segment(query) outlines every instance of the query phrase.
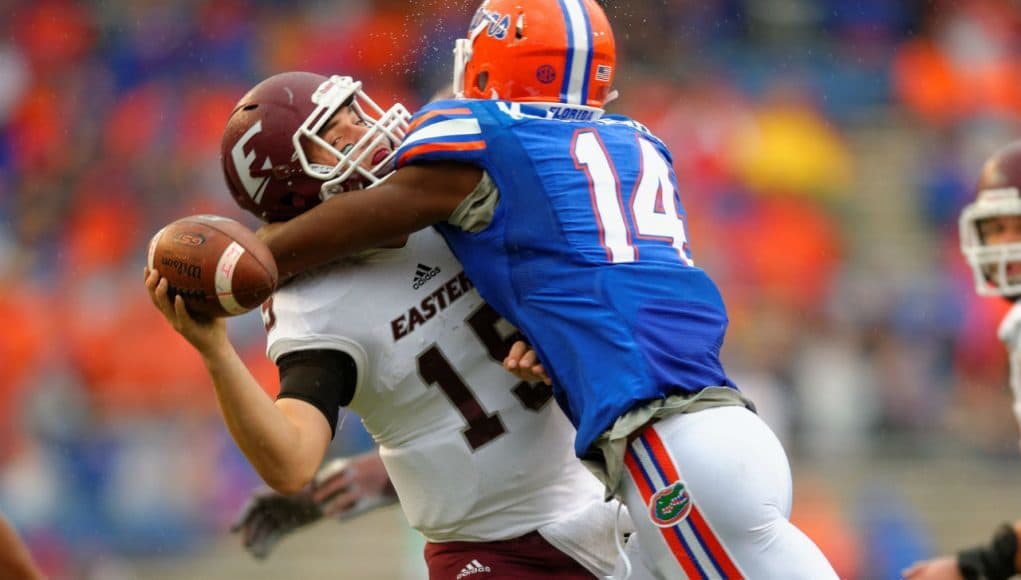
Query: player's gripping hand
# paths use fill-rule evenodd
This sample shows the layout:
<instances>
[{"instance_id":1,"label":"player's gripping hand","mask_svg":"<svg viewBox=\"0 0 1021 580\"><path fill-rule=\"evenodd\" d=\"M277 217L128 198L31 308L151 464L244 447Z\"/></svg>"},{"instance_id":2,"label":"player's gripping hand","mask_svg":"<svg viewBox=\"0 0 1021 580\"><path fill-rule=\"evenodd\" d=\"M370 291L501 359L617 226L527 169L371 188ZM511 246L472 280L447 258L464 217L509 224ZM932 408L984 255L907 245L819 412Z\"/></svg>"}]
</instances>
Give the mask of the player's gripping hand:
<instances>
[{"instance_id":1,"label":"player's gripping hand","mask_svg":"<svg viewBox=\"0 0 1021 580\"><path fill-rule=\"evenodd\" d=\"M951 556L946 556L929 560L917 562L905 570L902 574L905 580L961 580L962 578L955 558Z\"/></svg>"},{"instance_id":2,"label":"player's gripping hand","mask_svg":"<svg viewBox=\"0 0 1021 580\"><path fill-rule=\"evenodd\" d=\"M335 459L320 469L315 478L303 491L293 495L285 496L264 488L257 491L251 496L232 527L232 532L240 533L243 547L256 558L264 559L283 537L326 516L344 520L350 519L376 508L395 503L398 499L376 450L355 457Z\"/></svg>"},{"instance_id":3,"label":"player's gripping hand","mask_svg":"<svg viewBox=\"0 0 1021 580\"><path fill-rule=\"evenodd\" d=\"M180 295L170 298L168 281L160 275L157 270L146 267L144 271L146 289L154 306L158 309L171 326L189 342L196 350L205 355L228 343L226 324L224 318L215 318L208 320L201 320L193 318L187 310L184 300Z\"/></svg>"},{"instance_id":4,"label":"player's gripping hand","mask_svg":"<svg viewBox=\"0 0 1021 580\"><path fill-rule=\"evenodd\" d=\"M543 382L549 386L551 382L542 365L539 361L535 352L527 343L519 340L514 343L503 362L504 368L518 378L530 382Z\"/></svg>"}]
</instances>

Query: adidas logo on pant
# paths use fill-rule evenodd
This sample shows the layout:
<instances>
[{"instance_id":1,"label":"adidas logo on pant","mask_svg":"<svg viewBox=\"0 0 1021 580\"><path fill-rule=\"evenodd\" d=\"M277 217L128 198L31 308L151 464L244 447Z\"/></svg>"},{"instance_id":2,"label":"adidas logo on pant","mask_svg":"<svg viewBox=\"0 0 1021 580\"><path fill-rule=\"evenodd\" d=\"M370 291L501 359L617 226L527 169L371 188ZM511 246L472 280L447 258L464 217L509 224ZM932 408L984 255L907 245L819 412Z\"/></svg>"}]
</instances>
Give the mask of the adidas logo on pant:
<instances>
[{"instance_id":1,"label":"adidas logo on pant","mask_svg":"<svg viewBox=\"0 0 1021 580\"><path fill-rule=\"evenodd\" d=\"M477 559L474 559L464 567L456 577L456 580L460 580L463 578L482 573L488 573L492 572L491 567L482 565Z\"/></svg>"},{"instance_id":2,"label":"adidas logo on pant","mask_svg":"<svg viewBox=\"0 0 1021 580\"><path fill-rule=\"evenodd\" d=\"M416 268L416 271L413 280L413 289L418 289L442 271L439 267L432 268L419 262Z\"/></svg>"}]
</instances>

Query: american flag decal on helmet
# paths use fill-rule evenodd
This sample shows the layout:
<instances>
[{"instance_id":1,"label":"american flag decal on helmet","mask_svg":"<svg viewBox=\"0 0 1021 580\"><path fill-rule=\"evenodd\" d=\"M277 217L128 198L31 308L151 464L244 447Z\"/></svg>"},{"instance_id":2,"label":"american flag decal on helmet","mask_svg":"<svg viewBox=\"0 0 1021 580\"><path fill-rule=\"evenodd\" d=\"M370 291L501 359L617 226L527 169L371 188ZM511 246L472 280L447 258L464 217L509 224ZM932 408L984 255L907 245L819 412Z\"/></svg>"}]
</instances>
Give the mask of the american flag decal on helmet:
<instances>
[{"instance_id":1,"label":"american flag decal on helmet","mask_svg":"<svg viewBox=\"0 0 1021 580\"><path fill-rule=\"evenodd\" d=\"M612 67L607 65L597 65L595 75L596 81L609 82L612 69Z\"/></svg>"}]
</instances>

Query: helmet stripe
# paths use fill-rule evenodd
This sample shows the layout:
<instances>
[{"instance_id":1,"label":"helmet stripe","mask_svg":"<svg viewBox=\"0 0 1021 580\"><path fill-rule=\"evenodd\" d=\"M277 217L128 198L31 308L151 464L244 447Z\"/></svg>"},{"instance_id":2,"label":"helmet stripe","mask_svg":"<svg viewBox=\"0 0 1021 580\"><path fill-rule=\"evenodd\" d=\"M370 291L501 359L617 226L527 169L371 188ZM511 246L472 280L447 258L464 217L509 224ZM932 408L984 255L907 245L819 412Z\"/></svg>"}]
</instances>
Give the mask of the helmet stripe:
<instances>
[{"instance_id":1,"label":"helmet stripe","mask_svg":"<svg viewBox=\"0 0 1021 580\"><path fill-rule=\"evenodd\" d=\"M581 11L582 18L584 25L584 37L586 41L586 49L584 55L584 65L582 68L582 79L581 96L579 104L584 105L588 104L589 94L589 83L592 76L592 64L594 57L594 45L592 36L593 32L588 12L585 8L581 0L577 0Z\"/></svg>"},{"instance_id":2,"label":"helmet stripe","mask_svg":"<svg viewBox=\"0 0 1021 580\"><path fill-rule=\"evenodd\" d=\"M591 35L591 27L585 7L582 0L559 0L559 4L563 13L567 36L567 56L565 66L565 72L560 97L561 101L570 104L585 105L588 100L589 75L593 56L593 51Z\"/></svg>"}]
</instances>

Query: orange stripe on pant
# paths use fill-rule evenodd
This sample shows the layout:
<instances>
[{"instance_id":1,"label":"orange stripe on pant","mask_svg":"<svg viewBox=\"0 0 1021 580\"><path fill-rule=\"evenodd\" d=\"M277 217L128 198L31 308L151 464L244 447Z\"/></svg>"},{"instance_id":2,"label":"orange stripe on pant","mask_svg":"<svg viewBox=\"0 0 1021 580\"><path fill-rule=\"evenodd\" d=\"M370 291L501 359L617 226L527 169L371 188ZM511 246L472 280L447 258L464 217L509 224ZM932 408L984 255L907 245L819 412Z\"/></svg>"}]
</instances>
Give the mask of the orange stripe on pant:
<instances>
[{"instance_id":1,"label":"orange stripe on pant","mask_svg":"<svg viewBox=\"0 0 1021 580\"><path fill-rule=\"evenodd\" d=\"M664 528L660 530L663 538L679 564L689 578L703 578L704 576L680 539L675 527L671 528ZM648 506L654 491L644 475L633 450L629 446L624 462L646 506Z\"/></svg>"},{"instance_id":2,"label":"orange stripe on pant","mask_svg":"<svg viewBox=\"0 0 1021 580\"><path fill-rule=\"evenodd\" d=\"M691 511L686 518L701 541L702 546L728 580L744 578L700 511L692 498ZM638 439L648 452L653 463L651 467L657 469L664 482L669 485L682 479L655 428L651 425L644 429ZM629 447L625 462L647 505L654 491L646 481L633 450ZM679 531L677 525L670 528L663 528L663 536L687 574L691 575L684 563L690 556L686 548L682 545L683 555L688 557L682 559L670 539L675 539L680 546ZM701 575L696 566L695 573Z\"/></svg>"},{"instance_id":3,"label":"orange stripe on pant","mask_svg":"<svg viewBox=\"0 0 1021 580\"><path fill-rule=\"evenodd\" d=\"M689 516L693 525L705 543L713 558L720 566L726 578L742 578L741 574L696 506L692 500L693 506ZM654 428L650 426L644 432L642 436L648 443L656 462L662 469L667 482L673 482L681 479L671 458Z\"/></svg>"}]
</instances>

